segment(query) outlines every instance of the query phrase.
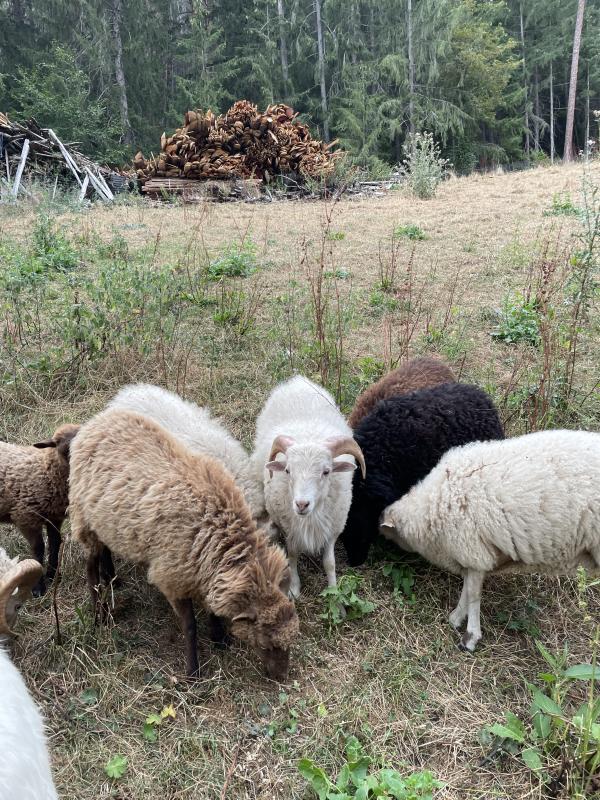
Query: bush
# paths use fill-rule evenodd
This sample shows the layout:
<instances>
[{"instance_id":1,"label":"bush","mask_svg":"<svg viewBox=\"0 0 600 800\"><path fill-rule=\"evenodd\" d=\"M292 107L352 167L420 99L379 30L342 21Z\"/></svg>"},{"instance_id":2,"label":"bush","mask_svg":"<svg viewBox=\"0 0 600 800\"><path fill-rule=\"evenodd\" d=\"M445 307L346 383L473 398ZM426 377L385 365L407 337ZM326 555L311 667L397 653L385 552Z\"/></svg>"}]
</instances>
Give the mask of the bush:
<instances>
[{"instance_id":1,"label":"bush","mask_svg":"<svg viewBox=\"0 0 600 800\"><path fill-rule=\"evenodd\" d=\"M403 147L405 158L398 169L406 178L412 192L421 199L429 199L434 196L438 186L441 182L450 165L449 161L441 157L441 150L434 140L432 133L424 132L408 136Z\"/></svg>"}]
</instances>

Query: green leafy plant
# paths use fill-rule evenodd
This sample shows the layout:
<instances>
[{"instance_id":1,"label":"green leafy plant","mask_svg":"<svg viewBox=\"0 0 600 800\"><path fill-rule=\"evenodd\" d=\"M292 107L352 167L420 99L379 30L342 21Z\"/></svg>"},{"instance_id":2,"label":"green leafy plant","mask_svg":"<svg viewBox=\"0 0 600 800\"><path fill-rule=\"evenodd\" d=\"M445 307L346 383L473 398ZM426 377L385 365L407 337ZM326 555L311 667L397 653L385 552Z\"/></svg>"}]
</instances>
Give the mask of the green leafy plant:
<instances>
[{"instance_id":1,"label":"green leafy plant","mask_svg":"<svg viewBox=\"0 0 600 800\"><path fill-rule=\"evenodd\" d=\"M340 624L345 620L352 620L361 618L374 610L376 606L373 602L362 599L358 596L357 591L364 579L354 573L347 573L341 577L337 585L329 587L319 594L324 600L324 612L318 616L327 622L330 628Z\"/></svg>"},{"instance_id":2,"label":"green leafy plant","mask_svg":"<svg viewBox=\"0 0 600 800\"><path fill-rule=\"evenodd\" d=\"M339 241L344 240L345 236L346 236L345 232L341 231L327 231L326 238L331 241Z\"/></svg>"},{"instance_id":3,"label":"green leafy plant","mask_svg":"<svg viewBox=\"0 0 600 800\"><path fill-rule=\"evenodd\" d=\"M407 603L414 603L415 599L414 588L415 578L414 571L410 565L396 560L383 564L382 571L384 576L391 578L393 586L393 593L395 601L400 605Z\"/></svg>"},{"instance_id":4,"label":"green leafy plant","mask_svg":"<svg viewBox=\"0 0 600 800\"><path fill-rule=\"evenodd\" d=\"M363 752L363 748L356 737L350 736L346 741L345 750L346 760L334 782L327 774L310 759L305 758L298 761L298 770L307 781L314 794L321 800L371 800L375 798L402 800L432 800L435 789L444 787L442 783L436 780L429 771L417 772L404 776L394 769L385 767L371 772L373 760Z\"/></svg>"},{"instance_id":5,"label":"green leafy plant","mask_svg":"<svg viewBox=\"0 0 600 800\"><path fill-rule=\"evenodd\" d=\"M531 700L528 719L524 721L511 712L505 712L504 721L487 727L481 732L480 739L484 745L492 748L490 758L504 753L521 759L525 765L535 773L542 783L560 785L568 781L572 797L588 797L600 764L600 697L596 690L596 681L600 681L600 667L596 666L595 658L598 642L597 628L592 649L592 663L582 663L567 668L568 652L566 648L558 655L551 654L540 642L535 642L549 670L538 675L545 688L528 684ZM587 682L586 699L580 703L580 681Z\"/></svg>"},{"instance_id":6,"label":"green leafy plant","mask_svg":"<svg viewBox=\"0 0 600 800\"><path fill-rule=\"evenodd\" d=\"M543 212L544 216L558 216L562 215L571 216L578 216L582 211L574 205L570 195L568 192L558 192L553 195L551 208L546 210Z\"/></svg>"},{"instance_id":7,"label":"green leafy plant","mask_svg":"<svg viewBox=\"0 0 600 800\"><path fill-rule=\"evenodd\" d=\"M207 271L208 278L215 281L224 278L228 278L239 277L243 278L248 277L258 270L259 266L257 258L256 245L250 241L244 240L240 243L232 243L223 250L218 258L210 262Z\"/></svg>"},{"instance_id":8,"label":"green leafy plant","mask_svg":"<svg viewBox=\"0 0 600 800\"><path fill-rule=\"evenodd\" d=\"M404 175L412 192L420 199L429 199L434 196L450 165L448 160L441 157L441 149L435 141L432 133L428 132L418 133L408 136L403 147L404 159L399 167L399 172Z\"/></svg>"},{"instance_id":9,"label":"green leafy plant","mask_svg":"<svg viewBox=\"0 0 600 800\"><path fill-rule=\"evenodd\" d=\"M167 720L176 718L176 713L172 705L170 705L163 708L160 713L153 713L147 716L142 731L142 735L145 740L152 743L158 739L158 728Z\"/></svg>"},{"instance_id":10,"label":"green leafy plant","mask_svg":"<svg viewBox=\"0 0 600 800\"><path fill-rule=\"evenodd\" d=\"M427 236L423 230L417 224L407 224L405 225L397 226L394 230L393 234L395 238L406 238L413 241L423 240L427 239Z\"/></svg>"},{"instance_id":11,"label":"green leafy plant","mask_svg":"<svg viewBox=\"0 0 600 800\"><path fill-rule=\"evenodd\" d=\"M540 317L537 301L533 299L527 299L519 293L505 296L500 316L500 322L496 328L491 334L493 338L506 344L525 343L535 347L539 346L541 340Z\"/></svg>"},{"instance_id":12,"label":"green leafy plant","mask_svg":"<svg viewBox=\"0 0 600 800\"><path fill-rule=\"evenodd\" d=\"M123 777L127 769L128 761L126 757L118 755L111 758L106 764L104 768L106 775L113 780L117 780Z\"/></svg>"}]
</instances>

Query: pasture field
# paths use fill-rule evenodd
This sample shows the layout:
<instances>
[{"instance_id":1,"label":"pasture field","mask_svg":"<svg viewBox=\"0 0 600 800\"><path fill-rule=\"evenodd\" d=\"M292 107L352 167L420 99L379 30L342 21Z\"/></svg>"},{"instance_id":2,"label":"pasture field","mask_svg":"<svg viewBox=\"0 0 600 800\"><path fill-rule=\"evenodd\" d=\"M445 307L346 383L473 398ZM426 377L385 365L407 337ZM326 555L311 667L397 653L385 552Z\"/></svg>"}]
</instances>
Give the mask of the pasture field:
<instances>
[{"instance_id":1,"label":"pasture field","mask_svg":"<svg viewBox=\"0 0 600 800\"><path fill-rule=\"evenodd\" d=\"M600 219L600 166L543 167L526 172L450 179L429 202L417 200L397 189L382 196L259 204L184 205L125 199L114 206L83 208L47 199L0 208L0 438L25 443L44 438L61 422L87 420L126 382L155 381L215 410L246 445L251 447L254 421L270 388L296 370L325 383L348 412L357 394L400 359L426 353L441 356L465 380L480 384L495 398L510 435L542 427L582 427L600 431L600 317L598 292ZM323 619L325 578L319 563L302 562L301 637L293 651L289 681L284 687L267 681L251 651L238 643L213 655L201 680L189 685L183 678L183 640L167 602L146 581L142 570L118 563L122 585L114 591L113 618L105 628L93 629L81 553L67 534L56 601L62 641L56 639L52 591L23 608L13 655L46 718L57 787L62 800L298 800L318 797L296 766L308 757L334 781L344 764L347 737L356 736L374 771L387 764L404 776L428 770L443 784L433 794L439 799L592 797L600 785L581 771L582 759L592 764L595 738L586 739L586 757L572 716L593 689L590 681L565 679L563 669L597 658L600 595L587 578L499 577L487 581L482 606L483 641L474 657L458 651L447 617L461 591L458 579L383 547L358 574L358 595L375 608L337 626ZM530 708L534 686L561 706L546 737L536 739ZM1 543L13 554L26 554L26 544L10 527L1 527ZM513 738L487 731L496 722L509 727ZM349 570L338 547L338 576ZM425 790L407 791L397 797L427 797ZM523 749L539 753L540 766Z\"/></svg>"}]
</instances>

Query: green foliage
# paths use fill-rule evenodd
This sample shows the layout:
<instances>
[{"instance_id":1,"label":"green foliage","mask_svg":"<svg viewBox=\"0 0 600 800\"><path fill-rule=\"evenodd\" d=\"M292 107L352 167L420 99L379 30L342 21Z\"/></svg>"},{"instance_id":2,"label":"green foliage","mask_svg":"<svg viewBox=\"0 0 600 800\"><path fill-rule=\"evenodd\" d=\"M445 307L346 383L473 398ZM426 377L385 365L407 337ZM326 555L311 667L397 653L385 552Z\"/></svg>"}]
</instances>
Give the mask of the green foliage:
<instances>
[{"instance_id":1,"label":"green foliage","mask_svg":"<svg viewBox=\"0 0 600 800\"><path fill-rule=\"evenodd\" d=\"M560 192L554 194L552 198L552 207L548 210L544 211L544 216L577 216L582 212L574 205L569 192Z\"/></svg>"},{"instance_id":2,"label":"green foliage","mask_svg":"<svg viewBox=\"0 0 600 800\"><path fill-rule=\"evenodd\" d=\"M413 241L425 240L427 237L424 231L417 224L407 224L405 225L398 226L394 229L393 236L396 238L406 238Z\"/></svg>"},{"instance_id":3,"label":"green foliage","mask_svg":"<svg viewBox=\"0 0 600 800\"><path fill-rule=\"evenodd\" d=\"M566 648L558 655L552 655L540 642L536 642L539 651L549 669L538 676L543 688L528 684L531 701L528 718L524 721L509 711L504 712L504 722L488 726L481 732L480 739L484 746L491 749L493 756L508 753L519 758L537 777L540 782L547 785L553 783L552 766L559 760L568 774L572 796L586 797L600 765L600 698L597 694L595 681L600 681L600 669L595 663L598 641L598 629L592 648L592 663L579 664L566 668L568 653ZM587 682L585 689L586 698L581 704L580 697L581 691L579 682Z\"/></svg>"},{"instance_id":4,"label":"green foliage","mask_svg":"<svg viewBox=\"0 0 600 800\"><path fill-rule=\"evenodd\" d=\"M256 252L256 245L250 241L245 239L240 243L232 243L223 250L219 257L210 263L207 270L208 277L212 280L216 281L223 278L244 277L248 277L256 271L259 267Z\"/></svg>"},{"instance_id":5,"label":"green foliage","mask_svg":"<svg viewBox=\"0 0 600 800\"><path fill-rule=\"evenodd\" d=\"M398 558L384 564L382 568L382 572L384 576L391 578L393 586L393 593L395 601L400 605L407 603L412 604L415 600L414 588L415 578L413 567Z\"/></svg>"},{"instance_id":6,"label":"green foliage","mask_svg":"<svg viewBox=\"0 0 600 800\"><path fill-rule=\"evenodd\" d=\"M327 587L320 595L324 601L324 612L318 616L327 622L330 628L338 625L347 620L359 619L370 613L376 608L375 604L359 597L357 592L364 579L353 573L346 573L339 580L336 586Z\"/></svg>"},{"instance_id":7,"label":"green foliage","mask_svg":"<svg viewBox=\"0 0 600 800\"><path fill-rule=\"evenodd\" d=\"M403 148L404 158L399 170L404 174L411 190L419 199L430 199L435 195L437 188L443 179L449 165L449 161L441 156L441 149L435 141L432 133L424 132L408 136Z\"/></svg>"},{"instance_id":8,"label":"green foliage","mask_svg":"<svg viewBox=\"0 0 600 800\"><path fill-rule=\"evenodd\" d=\"M444 787L442 783L436 780L429 771L417 772L404 776L394 769L382 768L372 772L373 760L363 752L362 746L356 737L351 736L346 739L345 750L346 760L341 769L335 782L319 767L311 759L303 758L298 763L298 770L307 781L314 794L321 800L374 800L374 798L402 800L432 800L435 790Z\"/></svg>"},{"instance_id":9,"label":"green foliage","mask_svg":"<svg viewBox=\"0 0 600 800\"><path fill-rule=\"evenodd\" d=\"M526 299L520 293L505 296L502 307L500 321L497 327L491 334L494 339L509 344L521 342L537 347L540 343L540 316L537 301L533 299Z\"/></svg>"},{"instance_id":10,"label":"green foliage","mask_svg":"<svg viewBox=\"0 0 600 800\"><path fill-rule=\"evenodd\" d=\"M127 770L128 762L127 757L116 755L107 762L104 768L107 776L112 779L115 780L122 778Z\"/></svg>"}]
</instances>

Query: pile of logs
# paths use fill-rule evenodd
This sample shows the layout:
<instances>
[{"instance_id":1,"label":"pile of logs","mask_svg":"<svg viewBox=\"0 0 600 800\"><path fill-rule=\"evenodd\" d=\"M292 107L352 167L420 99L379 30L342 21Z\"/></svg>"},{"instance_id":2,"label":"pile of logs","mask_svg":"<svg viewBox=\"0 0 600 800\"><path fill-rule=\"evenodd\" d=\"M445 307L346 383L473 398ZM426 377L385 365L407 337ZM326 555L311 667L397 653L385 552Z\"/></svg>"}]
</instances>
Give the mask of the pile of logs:
<instances>
[{"instance_id":1,"label":"pile of logs","mask_svg":"<svg viewBox=\"0 0 600 800\"><path fill-rule=\"evenodd\" d=\"M99 198L106 201L114 200L114 196L107 182L111 181L112 171L100 166L73 148L73 144L63 144L52 129L41 128L33 118L22 124L11 122L5 114L0 113L0 178L4 172L10 193L16 198L20 190L27 191L22 184L22 178L24 174L29 177L65 179L79 186L80 201L90 192L95 191Z\"/></svg>"},{"instance_id":2,"label":"pile of logs","mask_svg":"<svg viewBox=\"0 0 600 800\"><path fill-rule=\"evenodd\" d=\"M159 155L146 160L140 151L135 157L134 164L141 185L154 178L177 178L195 180L244 178L259 179L267 183L276 175L294 175L298 180L326 178L334 169L337 152L330 152L335 142L327 144L312 138L307 126L299 121L292 108L282 104L268 106L264 113L259 113L256 106L245 100L237 101L225 115L216 116L210 111L187 111L183 126L170 136L163 133L161 140L161 151Z\"/></svg>"}]
</instances>

